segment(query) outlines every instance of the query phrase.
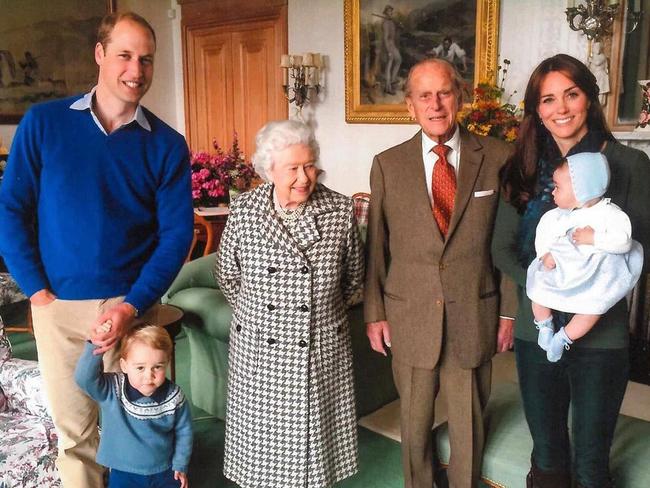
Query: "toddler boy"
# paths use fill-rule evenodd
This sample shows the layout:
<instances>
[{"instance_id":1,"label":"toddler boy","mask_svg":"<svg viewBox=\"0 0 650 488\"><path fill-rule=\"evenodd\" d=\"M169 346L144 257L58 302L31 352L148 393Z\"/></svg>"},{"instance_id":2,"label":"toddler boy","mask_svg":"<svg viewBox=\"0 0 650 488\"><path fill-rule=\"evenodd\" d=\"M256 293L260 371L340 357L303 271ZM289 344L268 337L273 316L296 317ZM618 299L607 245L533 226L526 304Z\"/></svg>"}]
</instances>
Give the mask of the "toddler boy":
<instances>
[{"instance_id":1,"label":"toddler boy","mask_svg":"<svg viewBox=\"0 0 650 488\"><path fill-rule=\"evenodd\" d=\"M91 342L87 343L76 367L75 378L78 385L99 404L101 410L102 430L96 462L110 468L109 488L145 486L188 488L187 472L192 446L192 425L188 402L179 387L164 377L173 347L172 340L163 328L151 324L130 329L123 338L120 353L121 373L102 373L102 354L94 354L95 347ZM108 328L111 324L103 324L100 328Z\"/></svg>"}]
</instances>

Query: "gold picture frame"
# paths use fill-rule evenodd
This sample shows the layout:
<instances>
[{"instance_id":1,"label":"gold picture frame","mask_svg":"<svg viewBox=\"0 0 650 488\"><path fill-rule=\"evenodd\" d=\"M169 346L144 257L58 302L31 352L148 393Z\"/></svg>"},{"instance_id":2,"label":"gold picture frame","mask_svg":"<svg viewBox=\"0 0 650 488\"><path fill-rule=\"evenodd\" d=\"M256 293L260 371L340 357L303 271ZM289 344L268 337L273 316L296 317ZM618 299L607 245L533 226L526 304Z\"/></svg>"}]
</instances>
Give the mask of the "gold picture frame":
<instances>
[{"instance_id":1,"label":"gold picture frame","mask_svg":"<svg viewBox=\"0 0 650 488\"><path fill-rule=\"evenodd\" d=\"M494 81L497 73L499 9L499 0L475 0L475 4L467 8L468 1L449 0L447 6L425 0L345 0L344 11L345 33L345 89L346 123L411 123L400 86L410 65L428 56L445 55L442 50L456 62L472 81L474 86L480 81ZM394 62L391 71L388 61L390 49L398 51L392 59L400 58L400 63ZM474 30L467 29L475 15ZM431 27L429 31L421 29L423 25ZM396 40L390 46L391 33ZM386 80L391 76L395 79L391 82ZM470 45L463 45L463 41L468 41ZM450 17L456 21L449 22Z\"/></svg>"}]
</instances>

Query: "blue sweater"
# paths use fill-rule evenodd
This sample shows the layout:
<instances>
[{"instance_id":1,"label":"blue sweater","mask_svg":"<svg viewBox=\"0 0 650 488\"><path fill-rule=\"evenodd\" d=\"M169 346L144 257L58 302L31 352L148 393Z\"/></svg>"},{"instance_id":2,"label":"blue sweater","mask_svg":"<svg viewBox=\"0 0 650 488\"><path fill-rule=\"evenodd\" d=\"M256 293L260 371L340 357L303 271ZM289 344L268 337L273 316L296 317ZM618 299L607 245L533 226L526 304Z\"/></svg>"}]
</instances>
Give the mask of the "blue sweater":
<instances>
[{"instance_id":1,"label":"blue sweater","mask_svg":"<svg viewBox=\"0 0 650 488\"><path fill-rule=\"evenodd\" d=\"M150 397L143 396L133 401L126 392L131 388L124 373L102 373L102 355L93 355L94 345L87 343L76 367L75 378L79 386L100 405L102 418L102 431L96 460L100 464L118 470L141 475L150 475L171 469L187 473L192 447L192 424L189 405L179 386L167 381ZM163 395L156 395L163 389Z\"/></svg>"},{"instance_id":2,"label":"blue sweater","mask_svg":"<svg viewBox=\"0 0 650 488\"><path fill-rule=\"evenodd\" d=\"M105 298L126 295L125 300L143 311L156 301L167 289L185 259L192 237L193 222L188 151L183 137L145 109L144 113L151 126L151 132L134 122L106 135L97 127L89 110L75 110L68 108L79 96L36 105L26 113L15 134L6 171L0 189L0 251L11 273L28 296L43 288L51 289L59 298L72 300Z\"/></svg>"}]
</instances>

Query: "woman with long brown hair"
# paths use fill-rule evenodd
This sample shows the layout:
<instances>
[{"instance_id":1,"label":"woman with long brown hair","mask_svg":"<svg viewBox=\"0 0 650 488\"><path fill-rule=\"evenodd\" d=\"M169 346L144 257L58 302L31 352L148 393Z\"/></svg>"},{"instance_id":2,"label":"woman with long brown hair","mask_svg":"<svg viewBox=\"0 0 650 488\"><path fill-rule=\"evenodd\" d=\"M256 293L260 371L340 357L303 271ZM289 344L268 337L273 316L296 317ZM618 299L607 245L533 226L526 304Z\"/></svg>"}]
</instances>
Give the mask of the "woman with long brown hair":
<instances>
[{"instance_id":1,"label":"woman with long brown hair","mask_svg":"<svg viewBox=\"0 0 650 488\"><path fill-rule=\"evenodd\" d=\"M493 252L495 265L518 284L519 308L515 324L515 351L519 380L526 417L534 443L527 487L569 488L573 477L579 487L600 488L613 486L608 463L613 433L628 379L628 310L625 298L605 313L590 333L575 342L557 363L548 362L545 351L538 346L530 301L525 293L526 269L535 257L535 231L541 216L555 206L551 194L553 189L552 172L563 157L582 152L603 152L612 170L607 196L630 216L634 238L641 243L647 256L650 243L650 195L646 186L650 180L650 161L646 153L619 144L608 129L598 97L599 91L595 77L583 63L568 55L558 54L541 62L531 75L524 98L524 116L514 153L502 170L503 199L500 204L494 233ZM568 322L568 315L553 311L556 329ZM571 411L573 454L570 446L568 423L570 403Z\"/></svg>"}]
</instances>

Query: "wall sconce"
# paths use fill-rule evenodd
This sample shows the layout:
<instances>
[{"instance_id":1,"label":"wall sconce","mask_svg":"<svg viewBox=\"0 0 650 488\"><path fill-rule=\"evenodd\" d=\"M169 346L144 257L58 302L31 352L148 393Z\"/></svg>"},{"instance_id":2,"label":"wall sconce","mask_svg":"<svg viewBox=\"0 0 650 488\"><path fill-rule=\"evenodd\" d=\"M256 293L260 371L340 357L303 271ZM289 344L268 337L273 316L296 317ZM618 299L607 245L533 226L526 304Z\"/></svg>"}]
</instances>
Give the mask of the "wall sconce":
<instances>
[{"instance_id":1,"label":"wall sconce","mask_svg":"<svg viewBox=\"0 0 650 488\"><path fill-rule=\"evenodd\" d=\"M595 39L597 40L611 33L610 29L613 21L618 12L620 0L586 0L586 6L580 3L576 8L576 0L569 0L567 3L566 15L570 28L575 31L582 31L590 41Z\"/></svg>"},{"instance_id":2,"label":"wall sconce","mask_svg":"<svg viewBox=\"0 0 650 488\"><path fill-rule=\"evenodd\" d=\"M283 88L285 96L289 102L296 105L298 113L300 114L303 106L310 101L310 90L314 90L317 95L321 90L320 79L320 71L323 65L322 60L322 55L319 53L305 53L302 55L291 55L285 54L281 56L281 62L280 66L283 71Z\"/></svg>"}]
</instances>

